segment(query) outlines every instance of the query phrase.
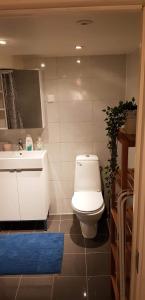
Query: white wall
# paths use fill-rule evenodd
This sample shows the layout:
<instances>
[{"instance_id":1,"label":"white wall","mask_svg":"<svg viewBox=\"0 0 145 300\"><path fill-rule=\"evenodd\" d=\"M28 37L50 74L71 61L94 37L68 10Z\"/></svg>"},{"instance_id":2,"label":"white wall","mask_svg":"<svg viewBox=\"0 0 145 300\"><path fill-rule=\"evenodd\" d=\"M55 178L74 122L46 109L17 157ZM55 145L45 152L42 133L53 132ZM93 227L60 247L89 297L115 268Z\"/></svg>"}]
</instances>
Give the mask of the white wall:
<instances>
[{"instance_id":1,"label":"white wall","mask_svg":"<svg viewBox=\"0 0 145 300\"><path fill-rule=\"evenodd\" d=\"M139 97L139 93L140 75L140 63L141 59L140 54L140 50L136 50L136 51L126 55L126 81L125 96L126 100L131 100L133 96L135 98L137 103L138 103ZM128 161L128 167L130 168L134 168L135 158L135 147L131 147L129 148ZM119 152L120 153L120 149ZM120 154L119 155L120 158Z\"/></svg>"},{"instance_id":2,"label":"white wall","mask_svg":"<svg viewBox=\"0 0 145 300\"><path fill-rule=\"evenodd\" d=\"M7 56L0 56L0 69L7 68L22 68L23 66L23 62L22 57L15 56L11 56L5 55Z\"/></svg>"},{"instance_id":3,"label":"white wall","mask_svg":"<svg viewBox=\"0 0 145 300\"><path fill-rule=\"evenodd\" d=\"M108 157L107 144L107 140L105 135L104 114L101 110L108 105L113 105L125 97L125 56L121 55L111 56L103 56L81 57L81 64L76 64L76 57L52 58L42 58L47 67L43 70L42 76L43 88L46 110L46 128L43 132L40 130L18 130L11 132L6 131L1 137L0 140L8 139L14 142L20 137L25 137L26 132L30 132L35 140L38 135L42 134L44 145L48 152L50 169L49 180L49 186L51 202L51 213L71 213L71 198L73 194L75 163L75 158L77 154L92 153L98 154L102 167L106 162ZM23 59L25 67L36 68L40 66L41 58L28 58Z\"/></svg>"},{"instance_id":4,"label":"white wall","mask_svg":"<svg viewBox=\"0 0 145 300\"><path fill-rule=\"evenodd\" d=\"M126 99L130 99L135 96L136 102L138 102L139 94L140 73L140 51L138 50L134 52L127 55L126 56L126 88L125 95Z\"/></svg>"}]
</instances>

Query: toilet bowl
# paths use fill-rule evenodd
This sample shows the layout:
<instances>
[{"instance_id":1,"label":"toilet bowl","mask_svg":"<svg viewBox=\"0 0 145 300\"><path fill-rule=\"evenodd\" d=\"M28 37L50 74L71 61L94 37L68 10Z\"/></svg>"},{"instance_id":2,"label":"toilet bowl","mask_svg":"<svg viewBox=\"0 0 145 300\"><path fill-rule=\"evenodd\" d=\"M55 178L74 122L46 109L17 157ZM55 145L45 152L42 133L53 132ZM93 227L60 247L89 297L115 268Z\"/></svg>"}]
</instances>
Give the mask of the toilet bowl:
<instances>
[{"instance_id":1,"label":"toilet bowl","mask_svg":"<svg viewBox=\"0 0 145 300\"><path fill-rule=\"evenodd\" d=\"M72 207L74 211L80 222L82 233L85 238L94 238L97 233L97 227L98 221L101 217L105 207L103 198L101 190L101 182L100 177L99 160L96 155L82 155L76 157L75 181L74 192L72 199Z\"/></svg>"}]
</instances>

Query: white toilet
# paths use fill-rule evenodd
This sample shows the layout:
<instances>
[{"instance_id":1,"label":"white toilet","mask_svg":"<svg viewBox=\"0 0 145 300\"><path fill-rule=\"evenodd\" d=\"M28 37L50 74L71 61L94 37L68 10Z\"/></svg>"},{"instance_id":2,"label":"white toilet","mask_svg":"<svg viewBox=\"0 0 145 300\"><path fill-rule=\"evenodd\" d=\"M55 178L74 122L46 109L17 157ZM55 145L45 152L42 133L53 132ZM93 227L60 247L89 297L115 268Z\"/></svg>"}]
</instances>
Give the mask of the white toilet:
<instances>
[{"instance_id":1,"label":"white toilet","mask_svg":"<svg viewBox=\"0 0 145 300\"><path fill-rule=\"evenodd\" d=\"M95 155L80 155L76 157L75 179L74 190L74 194L72 198L72 206L74 211L80 222L82 233L85 238L94 238L97 233L97 223L101 216L105 208L104 201L101 190L101 182L99 164L99 158Z\"/></svg>"}]
</instances>

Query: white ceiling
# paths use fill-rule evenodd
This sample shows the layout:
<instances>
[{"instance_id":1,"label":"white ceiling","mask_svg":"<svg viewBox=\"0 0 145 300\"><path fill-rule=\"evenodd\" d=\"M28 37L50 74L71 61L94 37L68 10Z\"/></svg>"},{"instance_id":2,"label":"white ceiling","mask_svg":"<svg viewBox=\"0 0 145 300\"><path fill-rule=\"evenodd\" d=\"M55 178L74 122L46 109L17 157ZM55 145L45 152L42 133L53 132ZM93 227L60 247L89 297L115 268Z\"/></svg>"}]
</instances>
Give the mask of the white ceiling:
<instances>
[{"instance_id":1,"label":"white ceiling","mask_svg":"<svg viewBox=\"0 0 145 300\"><path fill-rule=\"evenodd\" d=\"M8 42L7 46L0 46L0 55L31 55L60 56L85 55L108 54L122 54L132 52L140 46L140 27L141 21L140 13L135 11L129 12L121 11L123 12L96 12L75 12L61 13L53 11L47 15L34 16L22 16L0 17L0 39L6 39ZM79 26L76 22L81 19L89 19L93 21L93 23L87 26ZM74 49L76 44L80 44L84 45L84 49L78 52Z\"/></svg>"}]
</instances>

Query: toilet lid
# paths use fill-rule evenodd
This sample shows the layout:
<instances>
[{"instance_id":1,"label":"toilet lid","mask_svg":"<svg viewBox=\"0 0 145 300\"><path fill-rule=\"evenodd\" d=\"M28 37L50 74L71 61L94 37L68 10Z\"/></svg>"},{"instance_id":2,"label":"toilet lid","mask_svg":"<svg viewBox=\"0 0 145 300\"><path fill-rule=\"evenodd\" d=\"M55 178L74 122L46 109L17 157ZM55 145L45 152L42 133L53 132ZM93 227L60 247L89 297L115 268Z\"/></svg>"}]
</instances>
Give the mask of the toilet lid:
<instances>
[{"instance_id":1,"label":"toilet lid","mask_svg":"<svg viewBox=\"0 0 145 300\"><path fill-rule=\"evenodd\" d=\"M73 197L72 200L72 204L73 208L82 212L92 212L100 210L104 206L104 202L102 194L102 192L86 191L82 192L75 192Z\"/></svg>"}]
</instances>

